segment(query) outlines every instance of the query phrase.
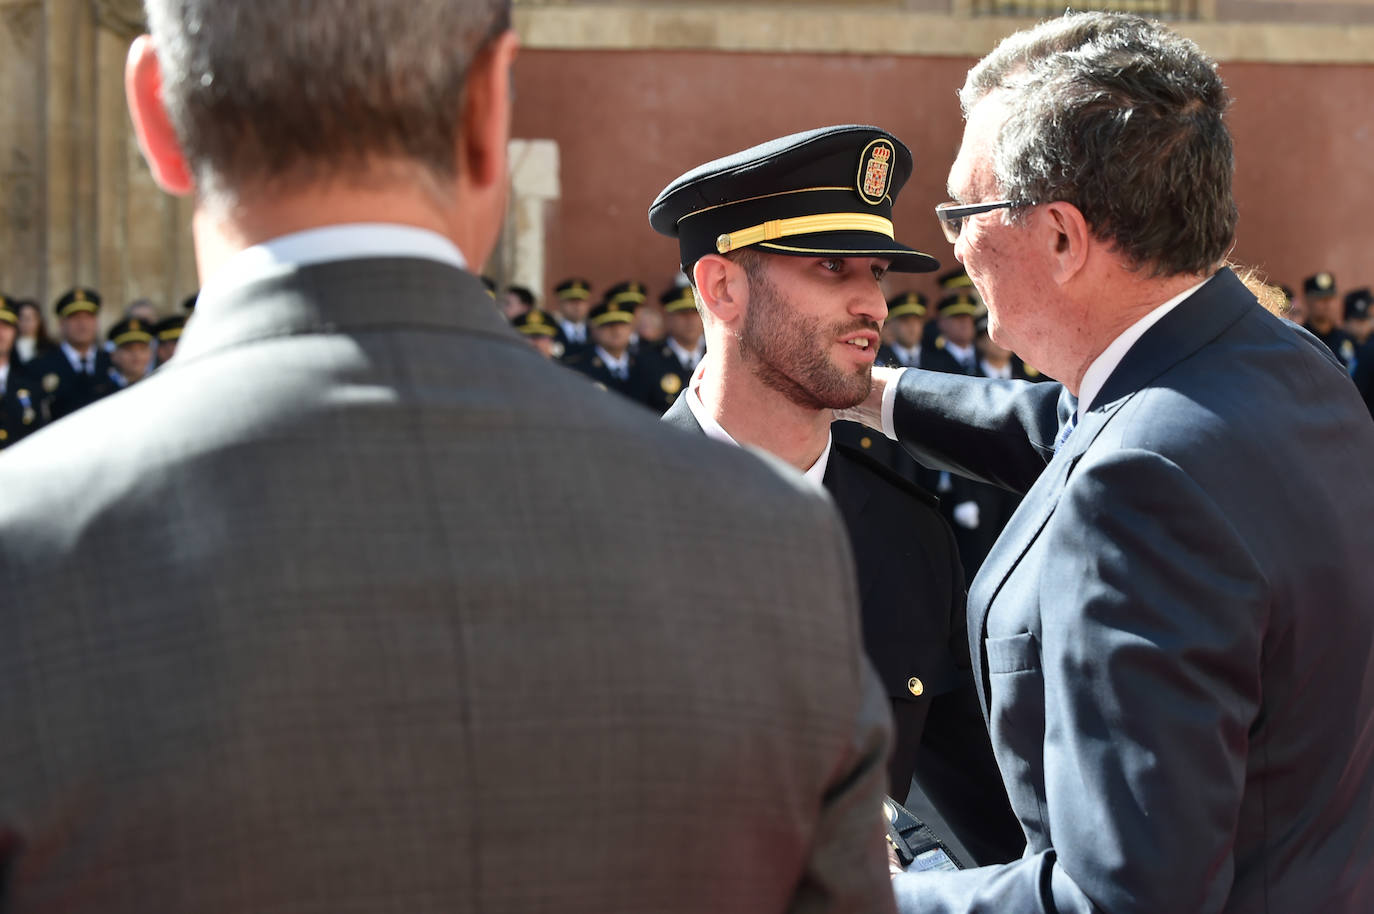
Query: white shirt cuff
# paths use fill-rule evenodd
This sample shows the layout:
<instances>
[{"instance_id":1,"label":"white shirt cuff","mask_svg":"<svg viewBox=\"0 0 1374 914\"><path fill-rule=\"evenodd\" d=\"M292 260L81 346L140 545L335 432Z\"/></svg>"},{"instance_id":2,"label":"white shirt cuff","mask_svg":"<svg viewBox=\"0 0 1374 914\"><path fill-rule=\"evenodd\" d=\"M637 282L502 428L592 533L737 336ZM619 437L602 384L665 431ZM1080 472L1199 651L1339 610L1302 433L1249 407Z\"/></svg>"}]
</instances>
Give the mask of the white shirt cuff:
<instances>
[{"instance_id":1,"label":"white shirt cuff","mask_svg":"<svg viewBox=\"0 0 1374 914\"><path fill-rule=\"evenodd\" d=\"M895 432L893 415L897 385L903 375L908 369L903 367L888 381L885 387L881 407L881 421L883 434L890 439L896 441L897 437Z\"/></svg>"}]
</instances>

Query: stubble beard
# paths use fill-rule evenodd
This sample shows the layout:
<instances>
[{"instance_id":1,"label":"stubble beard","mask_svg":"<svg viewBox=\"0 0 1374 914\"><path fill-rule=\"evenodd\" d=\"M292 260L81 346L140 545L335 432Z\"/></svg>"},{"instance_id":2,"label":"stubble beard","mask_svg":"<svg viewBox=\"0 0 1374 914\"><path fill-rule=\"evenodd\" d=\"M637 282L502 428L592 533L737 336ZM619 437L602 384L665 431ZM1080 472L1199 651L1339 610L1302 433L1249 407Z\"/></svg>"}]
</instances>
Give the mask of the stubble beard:
<instances>
[{"instance_id":1,"label":"stubble beard","mask_svg":"<svg viewBox=\"0 0 1374 914\"><path fill-rule=\"evenodd\" d=\"M777 289L760 270L749 274L750 304L739 339L741 357L763 383L802 408L815 411L850 408L864 401L872 389L871 365L863 365L851 373L833 363L827 352L829 342L858 330L879 330L873 322L861 320L844 325L824 326L819 319L798 317L790 311Z\"/></svg>"}]
</instances>

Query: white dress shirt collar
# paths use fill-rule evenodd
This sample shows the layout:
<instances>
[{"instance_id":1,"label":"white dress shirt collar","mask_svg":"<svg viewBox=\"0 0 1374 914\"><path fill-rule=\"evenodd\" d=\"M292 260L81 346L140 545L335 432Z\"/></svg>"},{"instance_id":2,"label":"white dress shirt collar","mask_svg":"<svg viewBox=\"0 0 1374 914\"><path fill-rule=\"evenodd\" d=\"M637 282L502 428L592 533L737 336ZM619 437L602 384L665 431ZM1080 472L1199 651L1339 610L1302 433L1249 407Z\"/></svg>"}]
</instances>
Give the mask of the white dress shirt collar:
<instances>
[{"instance_id":1,"label":"white dress shirt collar","mask_svg":"<svg viewBox=\"0 0 1374 914\"><path fill-rule=\"evenodd\" d=\"M351 223L314 228L273 238L240 251L222 265L204 284L202 296L220 286L232 287L282 268L304 266L335 261L378 257L417 258L434 260L466 271L467 265L464 255L450 240L434 232L413 226L389 223Z\"/></svg>"},{"instance_id":2,"label":"white dress shirt collar","mask_svg":"<svg viewBox=\"0 0 1374 914\"><path fill-rule=\"evenodd\" d=\"M10 366L8 362L5 364L0 366L0 394L7 392L8 377L10 373Z\"/></svg>"},{"instance_id":3,"label":"white dress shirt collar","mask_svg":"<svg viewBox=\"0 0 1374 914\"><path fill-rule=\"evenodd\" d=\"M690 369L695 369L705 352L705 340L704 335L693 350L687 350L672 337L668 337L667 344L679 362Z\"/></svg>"},{"instance_id":4,"label":"white dress shirt collar","mask_svg":"<svg viewBox=\"0 0 1374 914\"><path fill-rule=\"evenodd\" d=\"M628 350L618 358L612 356L600 346L596 345L593 352L600 358L611 373L622 379L628 376L630 355Z\"/></svg>"},{"instance_id":5,"label":"white dress shirt collar","mask_svg":"<svg viewBox=\"0 0 1374 914\"><path fill-rule=\"evenodd\" d=\"M564 318L559 318L559 323L564 333L565 338L570 342L575 343L582 343L586 341L586 327L585 323L577 323Z\"/></svg>"},{"instance_id":6,"label":"white dress shirt collar","mask_svg":"<svg viewBox=\"0 0 1374 914\"><path fill-rule=\"evenodd\" d=\"M985 361L980 361L980 367L985 377L1008 380L1012 378L1012 366L1010 362L999 368L990 364Z\"/></svg>"},{"instance_id":7,"label":"white dress shirt collar","mask_svg":"<svg viewBox=\"0 0 1374 914\"><path fill-rule=\"evenodd\" d=\"M85 357L76 351L67 341L61 343L61 350L71 365L74 371L80 374L86 373L89 365L90 373L94 372L96 353L96 347L92 346Z\"/></svg>"},{"instance_id":8,"label":"white dress shirt collar","mask_svg":"<svg viewBox=\"0 0 1374 914\"><path fill-rule=\"evenodd\" d=\"M920 344L909 349L894 342L891 347L894 352L903 366L910 367L916 367L919 363L921 348Z\"/></svg>"},{"instance_id":9,"label":"white dress shirt collar","mask_svg":"<svg viewBox=\"0 0 1374 914\"><path fill-rule=\"evenodd\" d=\"M1153 326L1209 280L1203 280L1152 310L1129 327L1107 346L1089 366L1083 376L1079 391L1077 416L1081 420L1114 371L1135 343Z\"/></svg>"},{"instance_id":10,"label":"white dress shirt collar","mask_svg":"<svg viewBox=\"0 0 1374 914\"><path fill-rule=\"evenodd\" d=\"M700 372L693 377L686 393L686 401L689 409L708 438L735 446L741 446L714 418L705 407L699 396L699 389L701 381ZM814 464L802 474L816 486L823 488L823 480L833 444L833 436L828 432L826 446Z\"/></svg>"},{"instance_id":11,"label":"white dress shirt collar","mask_svg":"<svg viewBox=\"0 0 1374 914\"><path fill-rule=\"evenodd\" d=\"M945 347L946 351L961 365L967 367L976 360L976 351L973 346L961 346L952 342L947 339Z\"/></svg>"}]
</instances>

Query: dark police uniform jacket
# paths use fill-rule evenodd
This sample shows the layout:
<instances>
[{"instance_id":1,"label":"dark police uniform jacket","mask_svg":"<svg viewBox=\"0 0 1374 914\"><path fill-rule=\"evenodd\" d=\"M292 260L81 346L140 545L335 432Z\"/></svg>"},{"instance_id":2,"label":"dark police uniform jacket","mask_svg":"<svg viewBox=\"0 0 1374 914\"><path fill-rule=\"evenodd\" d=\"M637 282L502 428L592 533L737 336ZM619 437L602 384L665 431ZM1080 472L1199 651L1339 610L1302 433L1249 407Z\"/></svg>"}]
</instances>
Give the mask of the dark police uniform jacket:
<instances>
[{"instance_id":1,"label":"dark police uniform jacket","mask_svg":"<svg viewBox=\"0 0 1374 914\"><path fill-rule=\"evenodd\" d=\"M43 405L37 390L23 368L11 363L6 383L0 386L0 450L15 443L42 424L44 418L41 410Z\"/></svg>"},{"instance_id":2,"label":"dark police uniform jacket","mask_svg":"<svg viewBox=\"0 0 1374 914\"><path fill-rule=\"evenodd\" d=\"M964 578L951 532L939 512L934 498L856 450L837 444L831 452L823 482L842 513L855 554L865 648L891 700L896 732L888 773L893 797L910 801L920 814L979 864L1016 859L1024 847L1024 836L1015 821L995 762L971 677L964 605ZM704 434L683 396L664 414L663 421L696 434Z\"/></svg>"},{"instance_id":3,"label":"dark police uniform jacket","mask_svg":"<svg viewBox=\"0 0 1374 914\"><path fill-rule=\"evenodd\" d=\"M627 353L629 367L627 377L623 379L616 376L597 353L594 346L563 357L564 365L588 377L604 389L616 392L640 404L650 405L649 383L644 362L631 353Z\"/></svg>"},{"instance_id":4,"label":"dark police uniform jacket","mask_svg":"<svg viewBox=\"0 0 1374 914\"><path fill-rule=\"evenodd\" d=\"M690 382L693 368L682 363L666 341L659 344L641 349L638 359L643 376L643 393L647 404L661 414L670 408Z\"/></svg>"},{"instance_id":5,"label":"dark police uniform jacket","mask_svg":"<svg viewBox=\"0 0 1374 914\"><path fill-rule=\"evenodd\" d=\"M1333 327L1329 333L1320 335L1311 325L1304 328L1328 347L1341 363L1348 373L1355 371L1357 345L1354 338L1338 327Z\"/></svg>"},{"instance_id":6,"label":"dark police uniform jacket","mask_svg":"<svg viewBox=\"0 0 1374 914\"><path fill-rule=\"evenodd\" d=\"M94 374L77 373L61 348L56 348L26 363L24 370L42 398L47 418L53 422L116 391L118 387L110 375L112 365L109 354L97 346L94 362Z\"/></svg>"}]
</instances>

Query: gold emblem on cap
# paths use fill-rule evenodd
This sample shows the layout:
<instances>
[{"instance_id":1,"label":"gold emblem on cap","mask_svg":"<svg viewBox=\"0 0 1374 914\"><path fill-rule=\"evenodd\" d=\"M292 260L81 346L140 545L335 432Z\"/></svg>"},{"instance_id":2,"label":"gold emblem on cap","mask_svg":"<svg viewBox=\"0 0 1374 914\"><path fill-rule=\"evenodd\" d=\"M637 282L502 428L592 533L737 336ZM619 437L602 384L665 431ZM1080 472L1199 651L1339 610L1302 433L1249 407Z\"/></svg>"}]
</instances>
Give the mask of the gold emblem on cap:
<instances>
[{"instance_id":1,"label":"gold emblem on cap","mask_svg":"<svg viewBox=\"0 0 1374 914\"><path fill-rule=\"evenodd\" d=\"M528 323L536 326L543 324L543 315L537 310L532 310L529 314Z\"/></svg>"},{"instance_id":2,"label":"gold emblem on cap","mask_svg":"<svg viewBox=\"0 0 1374 914\"><path fill-rule=\"evenodd\" d=\"M49 373L42 378L42 385L45 392L50 393L54 392L58 387L60 383L60 377L55 373Z\"/></svg>"},{"instance_id":3,"label":"gold emblem on cap","mask_svg":"<svg viewBox=\"0 0 1374 914\"><path fill-rule=\"evenodd\" d=\"M675 395L680 392L682 385L681 379L676 374L668 373L661 378L660 385L662 391L670 396Z\"/></svg>"},{"instance_id":4,"label":"gold emblem on cap","mask_svg":"<svg viewBox=\"0 0 1374 914\"><path fill-rule=\"evenodd\" d=\"M1331 274L1323 272L1318 274L1316 278L1316 283L1319 288L1324 290L1333 287L1333 279Z\"/></svg>"},{"instance_id":5,"label":"gold emblem on cap","mask_svg":"<svg viewBox=\"0 0 1374 914\"><path fill-rule=\"evenodd\" d=\"M732 239L730 234L720 234L716 240L716 246L719 254L729 253L732 248Z\"/></svg>"},{"instance_id":6,"label":"gold emblem on cap","mask_svg":"<svg viewBox=\"0 0 1374 914\"><path fill-rule=\"evenodd\" d=\"M911 677L907 684L908 688L912 695L918 697L922 695L924 691L924 684L918 677Z\"/></svg>"},{"instance_id":7,"label":"gold emblem on cap","mask_svg":"<svg viewBox=\"0 0 1374 914\"><path fill-rule=\"evenodd\" d=\"M84 292L79 288L74 290L73 295L73 302L85 302L86 300Z\"/></svg>"},{"instance_id":8,"label":"gold emblem on cap","mask_svg":"<svg viewBox=\"0 0 1374 914\"><path fill-rule=\"evenodd\" d=\"M878 139L873 141L866 147L861 155L858 174L857 189L860 197L869 205L879 205L887 195L891 184L892 166L896 158L895 148L888 139Z\"/></svg>"}]
</instances>

